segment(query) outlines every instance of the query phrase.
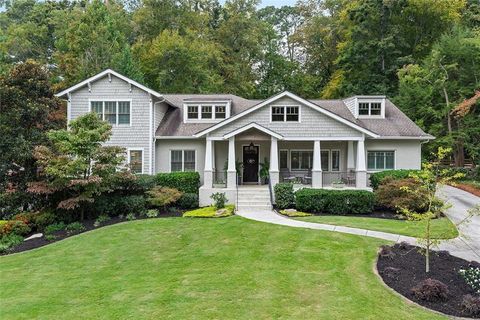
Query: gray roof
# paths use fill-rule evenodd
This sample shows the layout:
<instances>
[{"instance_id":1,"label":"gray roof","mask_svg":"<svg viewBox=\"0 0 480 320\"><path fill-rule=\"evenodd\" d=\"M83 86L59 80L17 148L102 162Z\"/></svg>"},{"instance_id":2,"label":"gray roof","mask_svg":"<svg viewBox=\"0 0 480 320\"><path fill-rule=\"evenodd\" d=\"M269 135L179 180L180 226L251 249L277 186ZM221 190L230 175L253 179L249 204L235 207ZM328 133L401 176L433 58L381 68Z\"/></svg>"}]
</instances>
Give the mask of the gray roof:
<instances>
[{"instance_id":1,"label":"gray roof","mask_svg":"<svg viewBox=\"0 0 480 320\"><path fill-rule=\"evenodd\" d=\"M156 136L165 136L180 137L191 136L216 124L214 123L184 123L182 110L184 101L192 100L196 101L229 100L231 103L231 117L250 108L260 103L265 100L250 100L230 94L167 94L163 96L172 107L167 111L156 132ZM379 119L356 119L342 100L309 100L310 102L370 131L374 132L382 137L410 137L433 138L422 130L410 119L394 105L388 98L385 105L385 118Z\"/></svg>"}]
</instances>

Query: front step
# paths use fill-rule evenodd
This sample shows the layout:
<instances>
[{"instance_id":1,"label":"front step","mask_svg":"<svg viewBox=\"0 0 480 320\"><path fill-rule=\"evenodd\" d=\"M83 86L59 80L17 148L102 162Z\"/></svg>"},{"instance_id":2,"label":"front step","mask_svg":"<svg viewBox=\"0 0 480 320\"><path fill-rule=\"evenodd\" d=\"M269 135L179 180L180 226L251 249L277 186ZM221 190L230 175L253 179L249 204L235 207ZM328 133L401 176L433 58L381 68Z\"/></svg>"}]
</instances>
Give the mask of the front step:
<instances>
[{"instance_id":1,"label":"front step","mask_svg":"<svg viewBox=\"0 0 480 320\"><path fill-rule=\"evenodd\" d=\"M264 210L272 210L272 205L270 201L270 195L268 187L264 186L242 186L238 188L238 204L237 202L238 209Z\"/></svg>"}]
</instances>

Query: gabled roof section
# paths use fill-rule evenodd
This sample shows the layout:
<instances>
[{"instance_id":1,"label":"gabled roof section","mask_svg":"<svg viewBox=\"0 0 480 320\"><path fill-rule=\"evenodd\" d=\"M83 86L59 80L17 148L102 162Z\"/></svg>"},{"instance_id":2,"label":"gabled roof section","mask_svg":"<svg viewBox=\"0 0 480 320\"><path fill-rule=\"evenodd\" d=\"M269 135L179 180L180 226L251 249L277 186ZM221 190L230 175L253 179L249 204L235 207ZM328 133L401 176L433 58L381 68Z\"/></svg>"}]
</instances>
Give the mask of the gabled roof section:
<instances>
[{"instance_id":1,"label":"gabled roof section","mask_svg":"<svg viewBox=\"0 0 480 320\"><path fill-rule=\"evenodd\" d=\"M223 126L236 120L269 104L279 99L284 97L288 97L311 108L336 120L365 134L369 136L378 139L379 135L352 122L307 100L287 91L285 91L257 104L246 110L221 122L208 128L201 131L194 135L196 137L200 137L205 135Z\"/></svg>"},{"instance_id":2,"label":"gabled roof section","mask_svg":"<svg viewBox=\"0 0 480 320\"><path fill-rule=\"evenodd\" d=\"M158 98L162 98L163 95L135 81L111 69L107 69L77 84L58 93L54 96L62 97L69 93L70 93L90 84L91 83L106 76L114 76L121 79L130 84Z\"/></svg>"},{"instance_id":3,"label":"gabled roof section","mask_svg":"<svg viewBox=\"0 0 480 320\"><path fill-rule=\"evenodd\" d=\"M258 130L269 135L278 139L283 139L282 135L277 133L254 122L251 123L235 130L228 133L223 136L224 139L229 139L229 138L246 131L253 128Z\"/></svg>"}]
</instances>

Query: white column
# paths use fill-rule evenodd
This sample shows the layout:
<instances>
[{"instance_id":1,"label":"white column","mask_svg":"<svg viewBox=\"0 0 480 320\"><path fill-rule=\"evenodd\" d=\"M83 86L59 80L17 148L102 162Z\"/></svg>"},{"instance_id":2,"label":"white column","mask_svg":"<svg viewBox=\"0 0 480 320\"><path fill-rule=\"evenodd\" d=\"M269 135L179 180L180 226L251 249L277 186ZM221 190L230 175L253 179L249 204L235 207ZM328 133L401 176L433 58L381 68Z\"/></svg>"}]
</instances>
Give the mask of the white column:
<instances>
[{"instance_id":1,"label":"white column","mask_svg":"<svg viewBox=\"0 0 480 320\"><path fill-rule=\"evenodd\" d=\"M365 160L365 149L364 140L359 140L357 144L357 150L356 171L356 184L357 188L366 188L367 186L367 178Z\"/></svg>"},{"instance_id":2,"label":"white column","mask_svg":"<svg viewBox=\"0 0 480 320\"><path fill-rule=\"evenodd\" d=\"M231 137L230 139L229 137L228 152L228 158L227 179L227 188L236 188L237 183L236 174L236 169L235 142L235 137Z\"/></svg>"},{"instance_id":3,"label":"white column","mask_svg":"<svg viewBox=\"0 0 480 320\"><path fill-rule=\"evenodd\" d=\"M274 187L278 182L279 184L279 170L278 149L278 140L277 138L272 136L271 138L270 155L270 160L269 177L272 187Z\"/></svg>"},{"instance_id":4,"label":"white column","mask_svg":"<svg viewBox=\"0 0 480 320\"><path fill-rule=\"evenodd\" d=\"M320 140L315 140L314 142L313 157L312 178L312 187L315 188L321 188L322 186L322 176L321 155L321 149Z\"/></svg>"},{"instance_id":5,"label":"white column","mask_svg":"<svg viewBox=\"0 0 480 320\"><path fill-rule=\"evenodd\" d=\"M212 140L210 140L207 136L206 140L205 157L204 179L204 185L210 189L213 185L213 171L212 150Z\"/></svg>"},{"instance_id":6,"label":"white column","mask_svg":"<svg viewBox=\"0 0 480 320\"><path fill-rule=\"evenodd\" d=\"M354 148L353 141L348 141L347 160L347 170L349 171L354 170L355 166L354 155Z\"/></svg>"}]
</instances>

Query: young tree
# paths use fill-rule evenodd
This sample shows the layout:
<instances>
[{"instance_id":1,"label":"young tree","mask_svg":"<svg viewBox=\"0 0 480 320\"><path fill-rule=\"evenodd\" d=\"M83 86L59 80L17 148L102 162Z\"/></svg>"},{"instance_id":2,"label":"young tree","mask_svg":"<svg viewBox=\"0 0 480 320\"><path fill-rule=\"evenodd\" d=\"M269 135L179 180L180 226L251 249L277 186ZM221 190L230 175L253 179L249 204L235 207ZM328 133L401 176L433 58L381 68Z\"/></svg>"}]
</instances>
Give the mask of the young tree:
<instances>
[{"instance_id":1,"label":"young tree","mask_svg":"<svg viewBox=\"0 0 480 320\"><path fill-rule=\"evenodd\" d=\"M33 193L44 194L49 194L59 191L67 197L58 203L57 208L68 210L80 209L80 219L83 220L85 204L94 202L95 196L110 190L110 181L119 175L125 175L117 170L124 161L124 148L112 146L105 146L101 145L111 137L111 125L99 119L95 113L89 113L72 121L69 126L69 130L55 130L47 133L53 147L39 146L35 148L35 157L39 165L43 168L42 173L44 180L30 184L29 191Z\"/></svg>"}]
</instances>

